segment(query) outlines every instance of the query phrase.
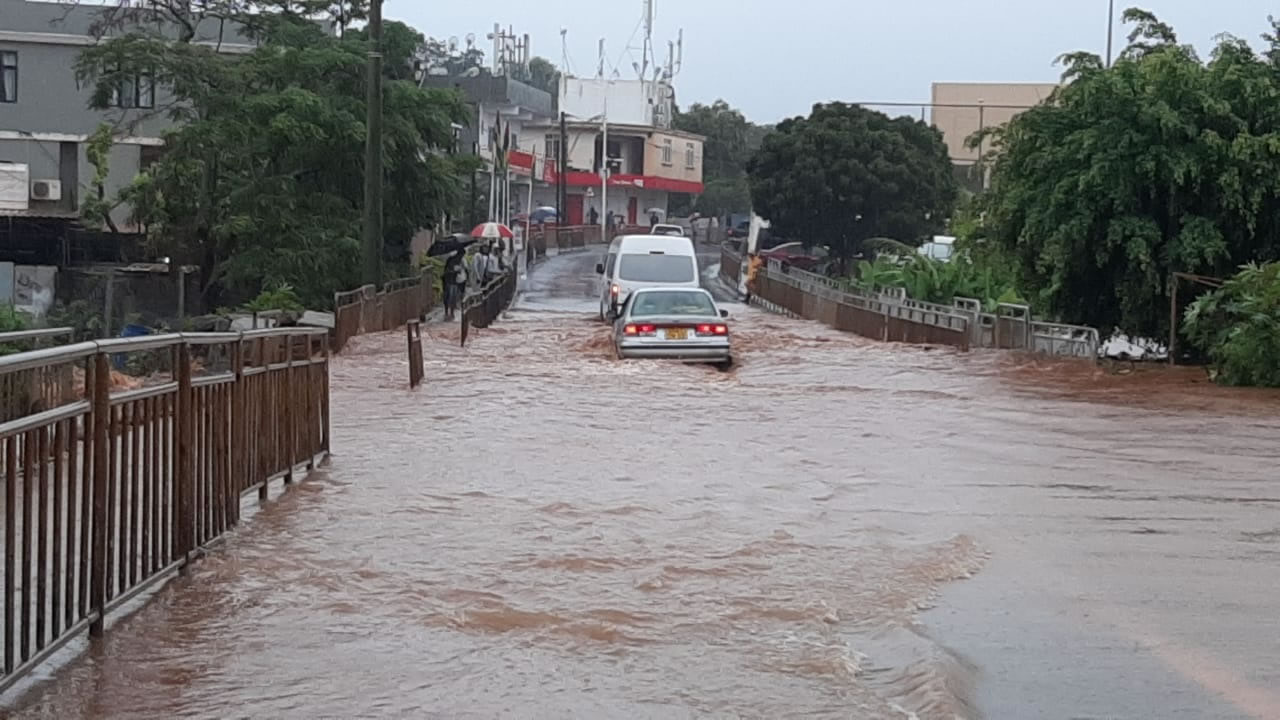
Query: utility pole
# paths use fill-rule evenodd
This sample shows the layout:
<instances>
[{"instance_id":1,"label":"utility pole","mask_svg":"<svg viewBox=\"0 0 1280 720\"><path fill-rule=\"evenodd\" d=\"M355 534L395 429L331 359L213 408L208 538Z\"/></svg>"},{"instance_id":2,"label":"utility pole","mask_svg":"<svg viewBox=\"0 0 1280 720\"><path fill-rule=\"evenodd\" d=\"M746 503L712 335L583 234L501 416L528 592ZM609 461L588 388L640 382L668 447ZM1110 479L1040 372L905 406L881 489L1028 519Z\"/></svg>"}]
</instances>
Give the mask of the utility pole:
<instances>
[{"instance_id":1,"label":"utility pole","mask_svg":"<svg viewBox=\"0 0 1280 720\"><path fill-rule=\"evenodd\" d=\"M984 151L983 138L982 134L985 129L985 102L982 98L978 100L979 122L979 140L977 150L977 167L979 174L979 180L981 189L985 191L987 189L986 180L986 171L984 165Z\"/></svg>"},{"instance_id":2,"label":"utility pole","mask_svg":"<svg viewBox=\"0 0 1280 720\"><path fill-rule=\"evenodd\" d=\"M560 146L559 150L558 173L557 241L559 245L561 231L566 221L565 213L567 209L567 195L566 174L568 170L567 113L563 111L560 114Z\"/></svg>"},{"instance_id":3,"label":"utility pole","mask_svg":"<svg viewBox=\"0 0 1280 720\"><path fill-rule=\"evenodd\" d=\"M609 242L608 230L605 226L608 215L608 186L610 171L608 151L607 92L608 88L606 87L602 117L602 158L601 177L602 187L601 198L602 206L600 215L602 225L601 242Z\"/></svg>"},{"instance_id":4,"label":"utility pole","mask_svg":"<svg viewBox=\"0 0 1280 720\"><path fill-rule=\"evenodd\" d=\"M1106 57L1106 68L1112 67L1113 49L1114 21L1115 10L1114 9L1114 0L1109 0L1109 8L1107 30Z\"/></svg>"},{"instance_id":5,"label":"utility pole","mask_svg":"<svg viewBox=\"0 0 1280 720\"><path fill-rule=\"evenodd\" d=\"M479 222L476 215L475 209L477 197L476 171L472 171L470 181L470 202L468 206L468 228L474 228Z\"/></svg>"},{"instance_id":6,"label":"utility pole","mask_svg":"<svg viewBox=\"0 0 1280 720\"><path fill-rule=\"evenodd\" d=\"M366 284L381 285L382 275L383 225L382 98L382 0L372 0L368 22L369 36L367 91L367 123L364 200L364 280Z\"/></svg>"}]
</instances>

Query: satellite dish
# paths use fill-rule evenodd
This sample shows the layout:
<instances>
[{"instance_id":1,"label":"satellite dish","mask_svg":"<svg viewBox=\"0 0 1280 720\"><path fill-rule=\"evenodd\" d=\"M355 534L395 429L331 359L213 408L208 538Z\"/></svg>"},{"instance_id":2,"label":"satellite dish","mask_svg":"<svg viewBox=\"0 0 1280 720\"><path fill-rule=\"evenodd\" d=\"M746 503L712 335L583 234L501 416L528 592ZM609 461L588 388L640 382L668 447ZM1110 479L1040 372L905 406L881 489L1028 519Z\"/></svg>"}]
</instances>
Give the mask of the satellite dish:
<instances>
[{"instance_id":1,"label":"satellite dish","mask_svg":"<svg viewBox=\"0 0 1280 720\"><path fill-rule=\"evenodd\" d=\"M457 36L451 36L448 40L448 48L450 52L454 52L458 50L459 44L459 40Z\"/></svg>"},{"instance_id":2,"label":"satellite dish","mask_svg":"<svg viewBox=\"0 0 1280 720\"><path fill-rule=\"evenodd\" d=\"M462 73L462 76L468 78L473 78L479 76L480 72L480 68L473 66Z\"/></svg>"},{"instance_id":3,"label":"satellite dish","mask_svg":"<svg viewBox=\"0 0 1280 720\"><path fill-rule=\"evenodd\" d=\"M474 33L468 33L465 38L468 49L472 48L475 43L476 37Z\"/></svg>"}]
</instances>

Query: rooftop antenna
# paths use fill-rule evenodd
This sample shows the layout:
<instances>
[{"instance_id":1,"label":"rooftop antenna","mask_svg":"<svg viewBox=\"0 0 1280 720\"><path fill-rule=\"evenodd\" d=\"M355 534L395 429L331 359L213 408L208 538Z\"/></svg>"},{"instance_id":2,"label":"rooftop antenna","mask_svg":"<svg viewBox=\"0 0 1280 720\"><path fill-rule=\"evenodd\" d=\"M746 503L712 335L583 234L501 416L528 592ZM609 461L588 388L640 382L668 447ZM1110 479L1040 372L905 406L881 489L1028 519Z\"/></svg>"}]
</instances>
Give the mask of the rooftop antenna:
<instances>
[{"instance_id":1,"label":"rooftop antenna","mask_svg":"<svg viewBox=\"0 0 1280 720\"><path fill-rule=\"evenodd\" d=\"M487 39L491 40L493 44L492 65L492 72L499 75L502 71L503 49L503 42L500 24L494 22L493 31L487 34Z\"/></svg>"},{"instance_id":2,"label":"rooftop antenna","mask_svg":"<svg viewBox=\"0 0 1280 720\"><path fill-rule=\"evenodd\" d=\"M605 38L600 38L599 42L598 57L598 64L597 77L604 77L605 73L606 56L605 43Z\"/></svg>"},{"instance_id":3,"label":"rooftop antenna","mask_svg":"<svg viewBox=\"0 0 1280 720\"><path fill-rule=\"evenodd\" d=\"M567 37L568 31L567 27L562 27L560 32L562 43L562 66L566 74L571 72L567 42Z\"/></svg>"},{"instance_id":4,"label":"rooftop antenna","mask_svg":"<svg viewBox=\"0 0 1280 720\"><path fill-rule=\"evenodd\" d=\"M644 0L644 41L642 61L641 80L645 77L650 63L653 56L653 47L652 43L653 25L655 9L655 0Z\"/></svg>"},{"instance_id":5,"label":"rooftop antenna","mask_svg":"<svg viewBox=\"0 0 1280 720\"><path fill-rule=\"evenodd\" d=\"M674 73L677 74L681 71L683 59L683 29L681 28L678 32L677 47L677 55L674 69Z\"/></svg>"}]
</instances>

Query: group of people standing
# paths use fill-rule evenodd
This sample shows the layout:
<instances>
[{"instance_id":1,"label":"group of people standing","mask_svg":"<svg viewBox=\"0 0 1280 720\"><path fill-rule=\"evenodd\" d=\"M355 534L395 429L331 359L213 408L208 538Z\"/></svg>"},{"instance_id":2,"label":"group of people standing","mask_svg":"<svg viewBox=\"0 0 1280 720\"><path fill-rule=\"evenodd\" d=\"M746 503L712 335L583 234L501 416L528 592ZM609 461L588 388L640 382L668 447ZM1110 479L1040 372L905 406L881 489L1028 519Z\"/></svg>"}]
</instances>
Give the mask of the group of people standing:
<instances>
[{"instance_id":1,"label":"group of people standing","mask_svg":"<svg viewBox=\"0 0 1280 720\"><path fill-rule=\"evenodd\" d=\"M446 320L453 320L469 288L478 290L499 277L507 269L509 261L506 252L505 243L501 240L483 240L467 248L457 250L446 257L443 272L443 287L445 314Z\"/></svg>"}]
</instances>

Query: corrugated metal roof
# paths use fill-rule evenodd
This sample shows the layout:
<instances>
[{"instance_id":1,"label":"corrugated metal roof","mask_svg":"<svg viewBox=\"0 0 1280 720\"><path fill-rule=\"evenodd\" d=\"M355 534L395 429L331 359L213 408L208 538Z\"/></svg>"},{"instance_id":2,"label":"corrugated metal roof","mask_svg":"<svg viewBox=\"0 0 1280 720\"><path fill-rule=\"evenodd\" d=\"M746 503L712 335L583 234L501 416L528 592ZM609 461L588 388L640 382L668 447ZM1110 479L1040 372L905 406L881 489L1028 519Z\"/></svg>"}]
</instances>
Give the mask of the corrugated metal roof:
<instances>
[{"instance_id":1,"label":"corrugated metal roof","mask_svg":"<svg viewBox=\"0 0 1280 720\"><path fill-rule=\"evenodd\" d=\"M24 210L6 209L0 209L0 217L14 217L38 219L79 219L79 212L72 210L53 208L29 208Z\"/></svg>"}]
</instances>

